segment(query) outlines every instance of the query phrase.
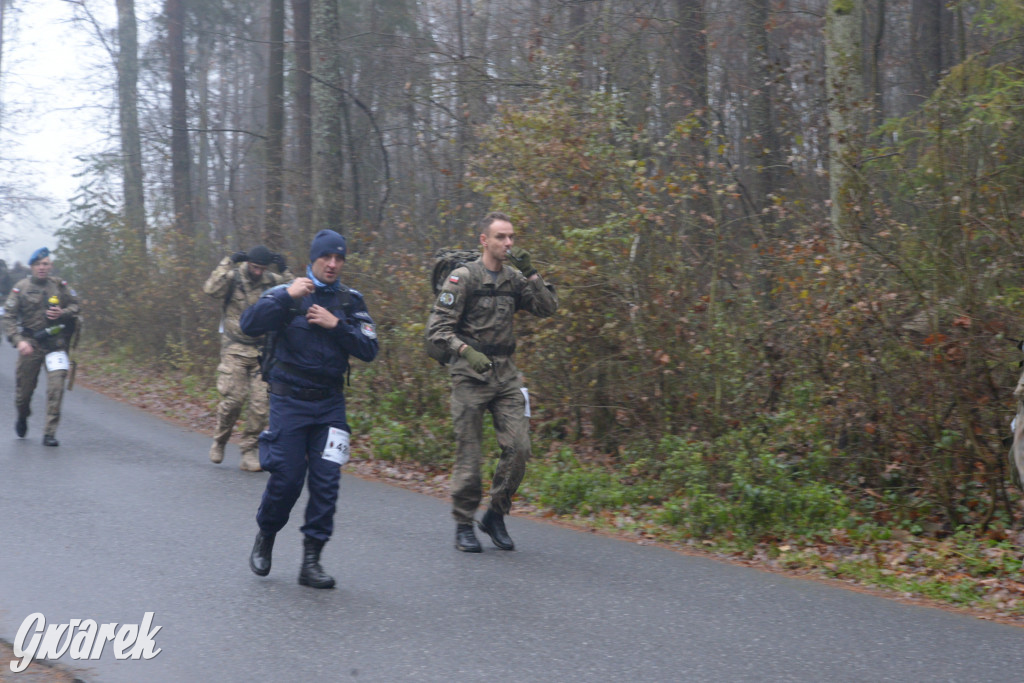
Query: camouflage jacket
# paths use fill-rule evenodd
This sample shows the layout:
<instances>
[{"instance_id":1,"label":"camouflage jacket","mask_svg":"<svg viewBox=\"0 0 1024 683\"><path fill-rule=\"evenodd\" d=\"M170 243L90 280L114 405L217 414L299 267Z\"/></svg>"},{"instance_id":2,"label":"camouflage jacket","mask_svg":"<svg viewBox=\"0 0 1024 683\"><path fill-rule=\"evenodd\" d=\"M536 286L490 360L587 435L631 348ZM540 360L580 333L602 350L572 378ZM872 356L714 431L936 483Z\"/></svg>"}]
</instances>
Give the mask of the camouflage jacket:
<instances>
[{"instance_id":1,"label":"camouflage jacket","mask_svg":"<svg viewBox=\"0 0 1024 683\"><path fill-rule=\"evenodd\" d=\"M47 351L66 349L71 332L80 312L80 306L75 291L69 287L66 281L51 276L41 281L31 277L25 278L16 283L8 295L4 305L5 312L3 318L3 335L16 347L20 341L27 341ZM34 334L46 328L60 324L65 324L65 333L46 338L44 344L34 338ZM51 320L45 315L49 305L48 301L51 296L58 296L59 306L65 310L64 314L56 320Z\"/></svg>"},{"instance_id":2,"label":"camouflage jacket","mask_svg":"<svg viewBox=\"0 0 1024 683\"><path fill-rule=\"evenodd\" d=\"M287 268L281 274L274 272L268 267L256 282L248 274L248 261L236 265L229 257L225 257L212 272L203 287L203 291L212 298L220 300L223 305L223 315L220 326L221 340L221 352L247 357L256 357L259 353L257 346L261 339L248 336L241 331L239 320L243 311L256 302L265 291L277 285L291 282L295 278Z\"/></svg>"},{"instance_id":3,"label":"camouflage jacket","mask_svg":"<svg viewBox=\"0 0 1024 683\"><path fill-rule=\"evenodd\" d=\"M525 310L539 317L550 317L558 308L558 299L554 287L545 283L541 277L529 280L511 266L505 265L494 280L481 259L452 270L439 293L428 321L427 338L429 343L449 349L455 357L448 367L452 375L465 375L484 380L489 379L475 372L465 359L457 355L460 347L467 344L488 356L493 362L493 375L500 383L514 379L517 373L512 358L515 347L514 313L519 310Z\"/></svg>"}]
</instances>

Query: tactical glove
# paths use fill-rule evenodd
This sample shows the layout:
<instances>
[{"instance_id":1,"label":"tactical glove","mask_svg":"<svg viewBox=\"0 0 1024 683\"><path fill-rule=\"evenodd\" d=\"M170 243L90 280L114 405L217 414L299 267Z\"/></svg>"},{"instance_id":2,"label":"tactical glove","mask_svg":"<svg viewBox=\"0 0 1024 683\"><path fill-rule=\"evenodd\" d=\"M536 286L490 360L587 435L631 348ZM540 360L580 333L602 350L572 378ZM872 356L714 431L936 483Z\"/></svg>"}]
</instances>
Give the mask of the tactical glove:
<instances>
[{"instance_id":1,"label":"tactical glove","mask_svg":"<svg viewBox=\"0 0 1024 683\"><path fill-rule=\"evenodd\" d=\"M508 255L509 259L516 268L520 270L524 277L529 278L538 272L532 265L529 252L519 247L512 247L509 251Z\"/></svg>"},{"instance_id":2,"label":"tactical glove","mask_svg":"<svg viewBox=\"0 0 1024 683\"><path fill-rule=\"evenodd\" d=\"M243 262L248 260L248 254L244 251L237 251L230 256L231 261L235 263Z\"/></svg>"},{"instance_id":3,"label":"tactical glove","mask_svg":"<svg viewBox=\"0 0 1024 683\"><path fill-rule=\"evenodd\" d=\"M462 356L467 360L474 371L480 374L483 374L490 370L492 366L491 360L486 355L467 345L462 352Z\"/></svg>"},{"instance_id":4,"label":"tactical glove","mask_svg":"<svg viewBox=\"0 0 1024 683\"><path fill-rule=\"evenodd\" d=\"M278 268L278 272L282 272L287 268L285 259L283 255L278 253L274 253L271 258L271 263L275 264Z\"/></svg>"}]
</instances>

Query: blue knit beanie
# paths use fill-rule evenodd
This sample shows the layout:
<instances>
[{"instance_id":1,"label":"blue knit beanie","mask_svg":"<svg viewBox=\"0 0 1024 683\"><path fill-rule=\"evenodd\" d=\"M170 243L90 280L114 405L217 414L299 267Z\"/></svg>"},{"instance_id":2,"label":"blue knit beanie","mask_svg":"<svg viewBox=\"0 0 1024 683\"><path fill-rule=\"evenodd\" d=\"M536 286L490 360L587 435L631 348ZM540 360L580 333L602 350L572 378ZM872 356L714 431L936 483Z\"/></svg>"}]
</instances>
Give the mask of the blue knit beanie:
<instances>
[{"instance_id":1,"label":"blue knit beanie","mask_svg":"<svg viewBox=\"0 0 1024 683\"><path fill-rule=\"evenodd\" d=\"M332 230L320 230L313 239L310 249L309 256L310 263L315 262L318 258L330 254L335 254L340 255L343 260L346 256L346 240L342 235Z\"/></svg>"},{"instance_id":2,"label":"blue knit beanie","mask_svg":"<svg viewBox=\"0 0 1024 683\"><path fill-rule=\"evenodd\" d=\"M50 250L46 247L41 247L33 252L28 261L29 266L34 265L38 261L42 259L50 256Z\"/></svg>"}]
</instances>

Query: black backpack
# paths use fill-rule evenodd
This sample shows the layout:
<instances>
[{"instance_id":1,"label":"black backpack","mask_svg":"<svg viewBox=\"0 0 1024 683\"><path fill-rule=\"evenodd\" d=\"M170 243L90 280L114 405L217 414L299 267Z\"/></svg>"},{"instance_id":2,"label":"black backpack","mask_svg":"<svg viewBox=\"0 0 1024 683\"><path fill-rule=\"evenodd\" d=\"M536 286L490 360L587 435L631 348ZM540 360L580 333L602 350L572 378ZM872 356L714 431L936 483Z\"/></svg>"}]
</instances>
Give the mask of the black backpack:
<instances>
[{"instance_id":1,"label":"black backpack","mask_svg":"<svg viewBox=\"0 0 1024 683\"><path fill-rule=\"evenodd\" d=\"M432 271L431 282L432 291L435 299L439 293L445 281L454 270L462 266L480 259L480 252L476 250L441 248L436 252L434 266ZM426 334L429 329L429 320L428 325L425 329L424 335L424 342L426 353L444 367L455 357L451 349L443 349L433 344L426 338Z\"/></svg>"}]
</instances>

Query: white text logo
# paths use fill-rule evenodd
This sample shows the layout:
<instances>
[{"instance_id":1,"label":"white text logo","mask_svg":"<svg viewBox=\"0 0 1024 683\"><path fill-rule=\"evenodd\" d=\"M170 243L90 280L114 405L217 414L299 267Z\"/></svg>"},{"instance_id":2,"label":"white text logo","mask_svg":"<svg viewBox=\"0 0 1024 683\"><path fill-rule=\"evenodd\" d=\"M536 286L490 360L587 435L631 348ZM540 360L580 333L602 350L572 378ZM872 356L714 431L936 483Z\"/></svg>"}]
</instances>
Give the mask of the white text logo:
<instances>
[{"instance_id":1,"label":"white text logo","mask_svg":"<svg viewBox=\"0 0 1024 683\"><path fill-rule=\"evenodd\" d=\"M12 660L10 666L12 672L18 673L24 671L33 659L55 660L67 653L74 660L98 660L102 654L107 642L112 642L114 655L118 659L152 659L162 651L156 647L153 639L162 627L151 628L154 612L145 612L141 625L109 623L98 624L92 619L71 619L69 624L52 624L47 626L43 613L35 613L28 616L19 628L13 646L14 655L21 660Z\"/></svg>"}]
</instances>

